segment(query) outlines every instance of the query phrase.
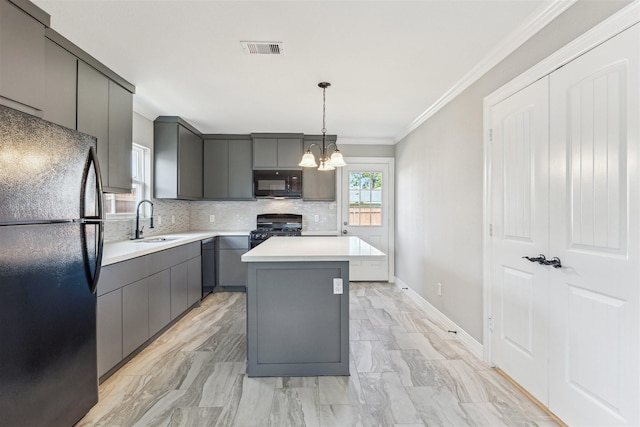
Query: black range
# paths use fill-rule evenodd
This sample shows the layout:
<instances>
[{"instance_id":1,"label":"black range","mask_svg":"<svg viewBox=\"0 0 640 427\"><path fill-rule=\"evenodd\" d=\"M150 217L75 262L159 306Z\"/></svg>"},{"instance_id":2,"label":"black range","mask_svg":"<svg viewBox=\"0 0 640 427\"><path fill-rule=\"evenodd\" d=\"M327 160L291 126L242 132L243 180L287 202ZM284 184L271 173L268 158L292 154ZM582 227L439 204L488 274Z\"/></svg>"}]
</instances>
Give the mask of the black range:
<instances>
[{"instance_id":1,"label":"black range","mask_svg":"<svg viewBox=\"0 0 640 427\"><path fill-rule=\"evenodd\" d=\"M302 215L296 214L261 214L256 217L257 228L250 233L250 247L253 248L273 236L301 236L302 224Z\"/></svg>"}]
</instances>

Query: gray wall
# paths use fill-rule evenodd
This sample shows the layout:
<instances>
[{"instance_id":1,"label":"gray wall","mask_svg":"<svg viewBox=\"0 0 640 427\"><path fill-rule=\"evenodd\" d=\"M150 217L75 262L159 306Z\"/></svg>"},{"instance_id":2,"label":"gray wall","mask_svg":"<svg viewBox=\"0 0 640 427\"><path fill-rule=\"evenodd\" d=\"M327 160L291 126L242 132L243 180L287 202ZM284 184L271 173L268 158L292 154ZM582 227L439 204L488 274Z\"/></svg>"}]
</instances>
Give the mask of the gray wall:
<instances>
[{"instance_id":1,"label":"gray wall","mask_svg":"<svg viewBox=\"0 0 640 427\"><path fill-rule=\"evenodd\" d=\"M608 0L602 1L580 0L461 94L396 145L396 261L396 276L482 344L482 264L483 146L483 98L583 33L630 2L626 0ZM442 296L437 296L437 283L442 283Z\"/></svg>"}]
</instances>

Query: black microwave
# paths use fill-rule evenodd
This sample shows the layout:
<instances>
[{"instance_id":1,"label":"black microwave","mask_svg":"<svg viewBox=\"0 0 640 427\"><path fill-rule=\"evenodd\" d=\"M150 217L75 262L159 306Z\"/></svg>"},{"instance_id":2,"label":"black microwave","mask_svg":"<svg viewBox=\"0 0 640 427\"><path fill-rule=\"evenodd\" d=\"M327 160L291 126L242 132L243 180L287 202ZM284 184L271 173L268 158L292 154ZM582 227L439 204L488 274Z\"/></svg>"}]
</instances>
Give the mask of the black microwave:
<instances>
[{"instance_id":1,"label":"black microwave","mask_svg":"<svg viewBox=\"0 0 640 427\"><path fill-rule=\"evenodd\" d=\"M253 185L255 198L302 198L302 170L253 170Z\"/></svg>"}]
</instances>

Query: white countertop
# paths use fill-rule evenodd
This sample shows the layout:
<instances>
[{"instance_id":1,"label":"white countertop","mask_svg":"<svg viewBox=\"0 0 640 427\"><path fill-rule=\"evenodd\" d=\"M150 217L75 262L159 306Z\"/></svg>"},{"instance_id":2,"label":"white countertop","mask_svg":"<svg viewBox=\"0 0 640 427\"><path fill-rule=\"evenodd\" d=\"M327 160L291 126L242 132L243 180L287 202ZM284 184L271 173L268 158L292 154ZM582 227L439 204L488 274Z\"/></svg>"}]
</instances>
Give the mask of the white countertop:
<instances>
[{"instance_id":1,"label":"white countertop","mask_svg":"<svg viewBox=\"0 0 640 427\"><path fill-rule=\"evenodd\" d=\"M243 231L191 231L173 234L166 234L158 236L148 236L144 239L112 242L108 242L104 244L103 251L102 266L108 265L167 249L217 236L248 236L250 232L245 230ZM144 240L152 240L160 237L168 239L167 240L155 242L144 242Z\"/></svg>"},{"instance_id":2,"label":"white countertop","mask_svg":"<svg viewBox=\"0 0 640 427\"><path fill-rule=\"evenodd\" d=\"M347 261L359 259L366 260L374 260L385 256L384 253L355 236L343 237L286 237L276 236L269 239L248 252L242 255L242 262L277 262L300 261Z\"/></svg>"}]
</instances>

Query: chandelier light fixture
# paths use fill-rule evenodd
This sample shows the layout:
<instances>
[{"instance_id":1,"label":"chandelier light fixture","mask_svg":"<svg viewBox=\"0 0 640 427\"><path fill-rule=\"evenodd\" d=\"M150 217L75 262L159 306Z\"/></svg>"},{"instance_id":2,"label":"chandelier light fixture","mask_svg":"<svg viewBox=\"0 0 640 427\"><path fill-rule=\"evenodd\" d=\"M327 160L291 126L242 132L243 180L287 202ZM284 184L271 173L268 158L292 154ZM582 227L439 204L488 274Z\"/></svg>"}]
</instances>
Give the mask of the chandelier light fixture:
<instances>
[{"instance_id":1,"label":"chandelier light fixture","mask_svg":"<svg viewBox=\"0 0 640 427\"><path fill-rule=\"evenodd\" d=\"M326 142L326 95L325 97L326 90L331 84L327 82L321 82L317 85L323 89L323 112L322 135L322 144L321 148L317 143L312 143L304 154L300 163L299 166L304 167L318 167L318 170L325 171L335 170L336 167L341 167L346 165L343 158L342 154L339 150L336 143L330 143L327 147ZM316 160L311 150L314 145L321 150L319 159L320 165L316 164ZM329 147L334 146L333 152L329 156Z\"/></svg>"}]
</instances>

